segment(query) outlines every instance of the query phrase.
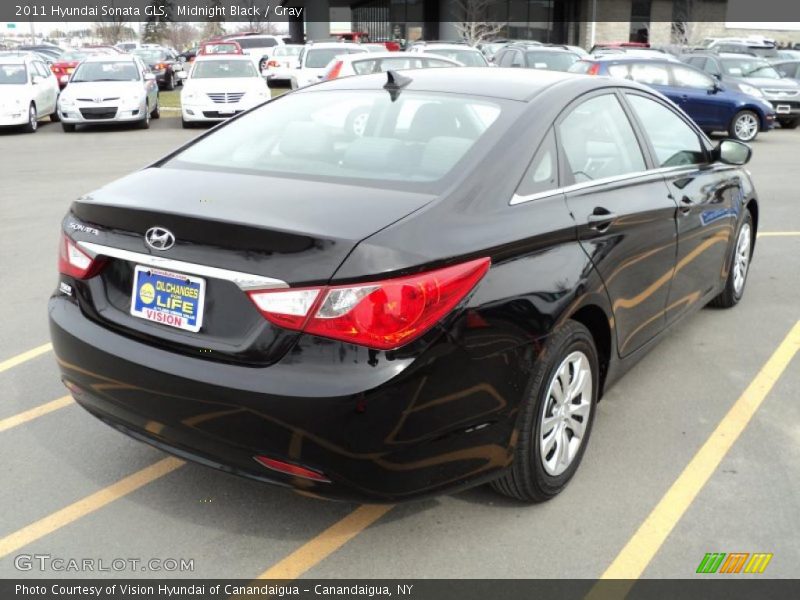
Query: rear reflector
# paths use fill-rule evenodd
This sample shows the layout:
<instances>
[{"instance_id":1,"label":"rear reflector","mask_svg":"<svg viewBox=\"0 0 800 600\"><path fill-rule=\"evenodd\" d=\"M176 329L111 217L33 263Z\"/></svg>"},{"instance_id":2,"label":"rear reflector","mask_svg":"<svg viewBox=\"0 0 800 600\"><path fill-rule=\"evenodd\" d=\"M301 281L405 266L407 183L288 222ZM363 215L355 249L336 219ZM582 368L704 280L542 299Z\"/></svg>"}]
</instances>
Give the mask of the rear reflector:
<instances>
[{"instance_id":1,"label":"rear reflector","mask_svg":"<svg viewBox=\"0 0 800 600\"><path fill-rule=\"evenodd\" d=\"M59 260L58 267L60 273L78 279L87 279L97 274L104 264L102 260L94 259L84 252L67 236L62 232L59 244Z\"/></svg>"},{"instance_id":2,"label":"rear reflector","mask_svg":"<svg viewBox=\"0 0 800 600\"><path fill-rule=\"evenodd\" d=\"M330 480L320 472L297 465L273 459L263 456L254 456L255 460L269 469L297 477L308 479L320 482L330 483Z\"/></svg>"},{"instance_id":3,"label":"rear reflector","mask_svg":"<svg viewBox=\"0 0 800 600\"><path fill-rule=\"evenodd\" d=\"M278 326L381 350L395 349L420 337L444 317L471 291L489 269L490 258L482 258L461 264L409 276L355 285L281 290L251 291L248 295L265 318Z\"/></svg>"}]
</instances>

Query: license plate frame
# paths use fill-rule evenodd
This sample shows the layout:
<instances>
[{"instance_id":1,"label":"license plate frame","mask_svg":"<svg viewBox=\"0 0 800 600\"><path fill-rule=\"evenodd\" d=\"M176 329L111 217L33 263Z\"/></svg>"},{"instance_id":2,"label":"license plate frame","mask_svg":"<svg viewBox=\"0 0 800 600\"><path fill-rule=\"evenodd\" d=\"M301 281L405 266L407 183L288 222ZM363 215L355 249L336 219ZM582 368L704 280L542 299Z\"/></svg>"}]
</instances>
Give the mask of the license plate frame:
<instances>
[{"instance_id":1,"label":"license plate frame","mask_svg":"<svg viewBox=\"0 0 800 600\"><path fill-rule=\"evenodd\" d=\"M130 310L131 315L149 322L167 326L180 330L197 333L203 325L206 282L203 278L142 265L135 265ZM151 287L141 292L146 284ZM192 290L196 291L196 298L193 297Z\"/></svg>"},{"instance_id":2,"label":"license plate frame","mask_svg":"<svg viewBox=\"0 0 800 600\"><path fill-rule=\"evenodd\" d=\"M790 114L791 112L791 105L779 104L776 107L776 113L779 114Z\"/></svg>"}]
</instances>

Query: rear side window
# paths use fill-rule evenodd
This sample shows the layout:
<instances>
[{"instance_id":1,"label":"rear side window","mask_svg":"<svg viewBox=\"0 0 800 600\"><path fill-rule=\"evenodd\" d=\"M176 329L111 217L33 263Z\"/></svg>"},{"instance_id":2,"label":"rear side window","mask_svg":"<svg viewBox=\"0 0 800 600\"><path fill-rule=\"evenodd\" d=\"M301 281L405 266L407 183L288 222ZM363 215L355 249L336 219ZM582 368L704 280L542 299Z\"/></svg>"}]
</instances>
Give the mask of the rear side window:
<instances>
[{"instance_id":1,"label":"rear side window","mask_svg":"<svg viewBox=\"0 0 800 600\"><path fill-rule=\"evenodd\" d=\"M554 70L559 71L567 71L572 64L578 59L577 55L567 52L527 51L526 55L527 68Z\"/></svg>"},{"instance_id":2,"label":"rear side window","mask_svg":"<svg viewBox=\"0 0 800 600\"><path fill-rule=\"evenodd\" d=\"M587 61L579 60L572 65L568 70L570 73L586 74L591 66L591 63Z\"/></svg>"},{"instance_id":3,"label":"rear side window","mask_svg":"<svg viewBox=\"0 0 800 600\"><path fill-rule=\"evenodd\" d=\"M609 74L613 77L629 79L641 83L648 85L669 85L669 73L666 66L661 64L652 64L646 61L639 63L629 63L613 65L609 67Z\"/></svg>"},{"instance_id":4,"label":"rear side window","mask_svg":"<svg viewBox=\"0 0 800 600\"><path fill-rule=\"evenodd\" d=\"M705 154L699 138L695 131L681 118L671 110L659 103L643 96L628 94L628 98L633 108L653 146L660 167L667 167L696 164L701 164L705 162Z\"/></svg>"},{"instance_id":5,"label":"rear side window","mask_svg":"<svg viewBox=\"0 0 800 600\"><path fill-rule=\"evenodd\" d=\"M557 126L558 137L567 161L567 168L576 183L617 176L645 170L645 163L642 152L628 118L615 95L611 94L604 94L585 101L571 110L568 114Z\"/></svg>"},{"instance_id":6,"label":"rear side window","mask_svg":"<svg viewBox=\"0 0 800 600\"><path fill-rule=\"evenodd\" d=\"M554 189L558 186L557 148L552 128L548 133L538 149L517 191L517 195L524 196L536 194Z\"/></svg>"}]
</instances>

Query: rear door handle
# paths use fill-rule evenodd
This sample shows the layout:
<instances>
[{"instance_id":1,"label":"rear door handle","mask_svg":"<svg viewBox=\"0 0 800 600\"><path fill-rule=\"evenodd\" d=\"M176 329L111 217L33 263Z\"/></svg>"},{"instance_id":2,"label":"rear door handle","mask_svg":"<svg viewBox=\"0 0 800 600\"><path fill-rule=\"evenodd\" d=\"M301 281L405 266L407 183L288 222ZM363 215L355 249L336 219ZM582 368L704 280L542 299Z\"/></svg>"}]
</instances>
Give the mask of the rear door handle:
<instances>
[{"instance_id":1,"label":"rear door handle","mask_svg":"<svg viewBox=\"0 0 800 600\"><path fill-rule=\"evenodd\" d=\"M596 207L593 212L593 213L588 216L587 221L590 229L602 232L608 229L612 222L618 218L617 215L601 207Z\"/></svg>"}]
</instances>

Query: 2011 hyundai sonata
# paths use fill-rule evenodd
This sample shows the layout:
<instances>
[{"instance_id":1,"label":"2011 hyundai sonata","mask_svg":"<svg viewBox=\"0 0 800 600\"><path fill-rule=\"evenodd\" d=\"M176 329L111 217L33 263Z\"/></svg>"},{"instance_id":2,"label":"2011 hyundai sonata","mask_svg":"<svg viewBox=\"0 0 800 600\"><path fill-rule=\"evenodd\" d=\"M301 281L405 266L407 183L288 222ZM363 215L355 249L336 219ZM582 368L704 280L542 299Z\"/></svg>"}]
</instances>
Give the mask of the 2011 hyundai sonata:
<instances>
[{"instance_id":1,"label":"2011 hyundai sonata","mask_svg":"<svg viewBox=\"0 0 800 600\"><path fill-rule=\"evenodd\" d=\"M62 224L59 285L48 306L53 343L66 385L89 412L127 434L175 454L225 471L327 497L396 501L492 481L497 490L528 502L555 496L573 476L586 449L599 397L676 322L707 304L733 307L743 296L759 215L756 193L743 165L750 157L749 147L731 140L714 147L690 119L663 96L633 82L525 70L464 68L422 70L334 80L283 96L235 118L143 169L75 201ZM353 116L369 113L356 128Z\"/></svg>"}]
</instances>

